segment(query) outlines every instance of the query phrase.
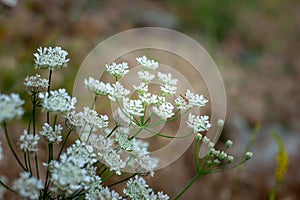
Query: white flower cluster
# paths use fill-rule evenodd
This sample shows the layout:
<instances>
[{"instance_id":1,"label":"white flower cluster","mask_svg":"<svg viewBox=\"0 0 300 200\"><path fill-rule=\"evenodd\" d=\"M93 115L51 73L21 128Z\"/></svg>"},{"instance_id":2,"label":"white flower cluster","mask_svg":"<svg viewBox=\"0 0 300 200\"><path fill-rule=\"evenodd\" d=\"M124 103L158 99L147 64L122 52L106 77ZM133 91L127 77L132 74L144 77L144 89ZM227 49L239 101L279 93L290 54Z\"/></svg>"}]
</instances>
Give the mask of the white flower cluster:
<instances>
[{"instance_id":1,"label":"white flower cluster","mask_svg":"<svg viewBox=\"0 0 300 200\"><path fill-rule=\"evenodd\" d=\"M85 197L86 200L118 200L123 198L118 194L118 193L113 190L111 190L107 187L103 187L101 184L101 182L100 178L99 178L89 185L89 187L87 190Z\"/></svg>"},{"instance_id":2,"label":"white flower cluster","mask_svg":"<svg viewBox=\"0 0 300 200\"><path fill-rule=\"evenodd\" d=\"M165 194L162 193L164 192L158 192L156 195L151 187L150 189L146 182L142 177L135 176L134 179L132 177L127 183L127 187L122 191L131 199L138 200L136 199L159 200L168 200L169 198L169 196Z\"/></svg>"},{"instance_id":3,"label":"white flower cluster","mask_svg":"<svg viewBox=\"0 0 300 200\"><path fill-rule=\"evenodd\" d=\"M126 162L121 158L120 153L117 149L115 149L113 145L114 141L110 138L105 138L104 136L100 135L92 135L90 142L94 149L94 151L97 155L98 160L102 161L108 168L109 166L110 171L116 171L116 174L120 175L121 173L121 169L125 167L126 166Z\"/></svg>"},{"instance_id":4,"label":"white flower cluster","mask_svg":"<svg viewBox=\"0 0 300 200\"><path fill-rule=\"evenodd\" d=\"M50 143L60 143L62 140L61 132L63 128L62 127L60 124L54 126L54 128L47 123L44 123L43 127L41 128L44 130L40 131L40 133L41 135L46 138L46 140Z\"/></svg>"},{"instance_id":5,"label":"white flower cluster","mask_svg":"<svg viewBox=\"0 0 300 200\"><path fill-rule=\"evenodd\" d=\"M187 90L185 94L185 95L178 96L175 100L175 103L178 109L185 110L194 107L201 107L205 106L208 101L209 100L205 99L203 95L196 94L192 92L189 90Z\"/></svg>"},{"instance_id":6,"label":"white flower cluster","mask_svg":"<svg viewBox=\"0 0 300 200\"><path fill-rule=\"evenodd\" d=\"M152 69L153 70L157 69L159 65L159 63L153 60L149 59L144 55L140 57L138 57L136 59L137 61L139 65L140 65L146 70Z\"/></svg>"},{"instance_id":7,"label":"white flower cluster","mask_svg":"<svg viewBox=\"0 0 300 200\"><path fill-rule=\"evenodd\" d=\"M20 136L20 148L25 152L37 152L38 150L37 146L38 144L39 139L40 139L38 135L28 134L28 131L25 129L23 133L24 134Z\"/></svg>"},{"instance_id":8,"label":"white flower cluster","mask_svg":"<svg viewBox=\"0 0 300 200\"><path fill-rule=\"evenodd\" d=\"M66 153L62 154L59 162L53 159L48 166L49 171L51 172L51 176L50 180L51 182L50 189L56 196L62 195L71 194L77 190L81 190L87 187L91 183L92 183L96 176L96 169L92 165L98 161L95 158L92 147L85 144L77 140L75 144L68 148Z\"/></svg>"},{"instance_id":9,"label":"white flower cluster","mask_svg":"<svg viewBox=\"0 0 300 200\"><path fill-rule=\"evenodd\" d=\"M198 133L206 131L211 127L211 124L209 122L209 117L205 115L203 116L196 116L190 113L188 119L187 123L188 127L192 128L194 131L194 133Z\"/></svg>"},{"instance_id":10,"label":"white flower cluster","mask_svg":"<svg viewBox=\"0 0 300 200\"><path fill-rule=\"evenodd\" d=\"M56 47L52 48L53 47L49 47L41 48L41 47L37 49L38 53L34 53L35 61L35 68L38 69L46 69L53 70L62 68L66 67L70 59L66 59L66 57L68 54L68 52L64 50L60 47Z\"/></svg>"},{"instance_id":11,"label":"white flower cluster","mask_svg":"<svg viewBox=\"0 0 300 200\"><path fill-rule=\"evenodd\" d=\"M111 65L107 65L106 63L106 71L110 74L116 77L117 78L123 77L125 75L129 72L128 67L128 63L124 62L116 64L114 61Z\"/></svg>"},{"instance_id":12,"label":"white flower cluster","mask_svg":"<svg viewBox=\"0 0 300 200\"><path fill-rule=\"evenodd\" d=\"M69 112L74 109L75 109L75 105L77 102L76 98L74 97L71 98L68 94L65 89L57 89L59 90L51 91L50 90L50 95L48 92L39 94L39 97L42 101L42 106L44 111L51 112L58 114L58 113L65 114Z\"/></svg>"},{"instance_id":13,"label":"white flower cluster","mask_svg":"<svg viewBox=\"0 0 300 200\"><path fill-rule=\"evenodd\" d=\"M20 178L14 181L12 189L13 188L21 197L33 200L39 199L40 191L43 187L41 180L39 180L32 176L31 175L29 172L24 172L20 174Z\"/></svg>"},{"instance_id":14,"label":"white flower cluster","mask_svg":"<svg viewBox=\"0 0 300 200\"><path fill-rule=\"evenodd\" d=\"M67 116L67 118L71 124L72 125L74 126L76 130L80 130L80 132L83 132L87 130L92 129L95 131L98 129L100 129L104 128L108 126L108 116L106 115L100 115L97 113L98 112L87 107L85 107L83 112L75 113L74 111L69 113Z\"/></svg>"},{"instance_id":15,"label":"white flower cluster","mask_svg":"<svg viewBox=\"0 0 300 200\"><path fill-rule=\"evenodd\" d=\"M4 122L8 120L12 120L12 119L21 117L23 115L24 111L24 109L20 106L24 104L24 101L19 98L21 97L17 94L13 93L9 95L3 94L0 93L0 111L1 109L0 116L0 123Z\"/></svg>"},{"instance_id":16,"label":"white flower cluster","mask_svg":"<svg viewBox=\"0 0 300 200\"><path fill-rule=\"evenodd\" d=\"M159 79L159 81L161 81L163 85L161 87L160 85L161 91L163 96L174 95L176 93L177 87L176 87L178 80L176 79L172 79L172 74L168 73L169 74L163 74L165 73L158 72L157 75Z\"/></svg>"},{"instance_id":17,"label":"white flower cluster","mask_svg":"<svg viewBox=\"0 0 300 200\"><path fill-rule=\"evenodd\" d=\"M25 79L24 86L25 84L26 89L31 96L31 94L35 94L37 93L46 91L46 88L47 90L49 83L48 85L48 80L43 78L38 74L34 75L36 76L27 76Z\"/></svg>"},{"instance_id":18,"label":"white flower cluster","mask_svg":"<svg viewBox=\"0 0 300 200\"><path fill-rule=\"evenodd\" d=\"M111 89L111 85L108 83L104 83L91 77L88 77L90 78L84 80L84 83L87 88L93 93L98 96L105 95L109 94L108 93Z\"/></svg>"}]
</instances>

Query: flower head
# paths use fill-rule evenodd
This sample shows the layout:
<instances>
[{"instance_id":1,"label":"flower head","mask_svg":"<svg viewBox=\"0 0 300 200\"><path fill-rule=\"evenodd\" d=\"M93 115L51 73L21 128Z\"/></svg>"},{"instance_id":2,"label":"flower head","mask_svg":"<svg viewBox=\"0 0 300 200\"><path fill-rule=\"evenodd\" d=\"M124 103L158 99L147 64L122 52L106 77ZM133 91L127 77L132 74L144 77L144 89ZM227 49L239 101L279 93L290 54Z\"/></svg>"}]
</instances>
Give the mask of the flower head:
<instances>
[{"instance_id":1,"label":"flower head","mask_svg":"<svg viewBox=\"0 0 300 200\"><path fill-rule=\"evenodd\" d=\"M1 109L0 116L0 123L2 123L2 122L16 118L18 118L22 116L24 112L23 108L20 106L24 104L24 100L21 100L18 94L13 93L9 95L3 94L0 93L0 111Z\"/></svg>"},{"instance_id":2,"label":"flower head","mask_svg":"<svg viewBox=\"0 0 300 200\"><path fill-rule=\"evenodd\" d=\"M140 66L144 67L145 70L152 69L154 70L158 68L159 64L159 63L153 60L149 59L144 55L140 57L137 57L136 59L139 65L142 65Z\"/></svg>"},{"instance_id":3,"label":"flower head","mask_svg":"<svg viewBox=\"0 0 300 200\"><path fill-rule=\"evenodd\" d=\"M190 113L188 119L187 123L188 127L192 128L193 129L195 133L204 132L202 131L207 131L211 126L211 124L209 122L209 117L205 115L203 116L196 116Z\"/></svg>"},{"instance_id":4,"label":"flower head","mask_svg":"<svg viewBox=\"0 0 300 200\"><path fill-rule=\"evenodd\" d=\"M111 65L107 65L106 63L106 71L110 74L116 77L117 78L123 77L125 75L129 72L128 67L128 63L124 62L116 64L114 61Z\"/></svg>"},{"instance_id":5,"label":"flower head","mask_svg":"<svg viewBox=\"0 0 300 200\"><path fill-rule=\"evenodd\" d=\"M166 119L171 117L175 114L173 112L174 106L169 102L163 102L161 105L153 107L153 112L159 117L163 120L167 120Z\"/></svg>"},{"instance_id":6,"label":"flower head","mask_svg":"<svg viewBox=\"0 0 300 200\"><path fill-rule=\"evenodd\" d=\"M87 88L93 93L96 95L100 96L107 95L109 90L110 90L111 86L109 83L104 83L91 77L88 77L90 78L84 80L84 83Z\"/></svg>"},{"instance_id":7,"label":"flower head","mask_svg":"<svg viewBox=\"0 0 300 200\"><path fill-rule=\"evenodd\" d=\"M72 125L78 130L81 128L94 129L94 130L98 128L104 128L108 126L108 116L106 115L99 115L96 111L91 109L87 107L85 107L83 112L80 112L75 114L75 112L70 112L67 116L67 118Z\"/></svg>"},{"instance_id":8,"label":"flower head","mask_svg":"<svg viewBox=\"0 0 300 200\"><path fill-rule=\"evenodd\" d=\"M73 97L71 98L68 94L65 89L57 89L59 90L51 91L50 90L50 95L47 91L45 94L41 93L40 92L39 96L42 100L42 106L44 111L52 112L57 113L65 114L69 112L74 109L75 109L75 105L77 101L75 97Z\"/></svg>"},{"instance_id":9,"label":"flower head","mask_svg":"<svg viewBox=\"0 0 300 200\"><path fill-rule=\"evenodd\" d=\"M100 180L96 180L91 184L87 190L86 196L85 199L88 200L115 200L122 199L122 198L118 193L113 190L111 190L107 187L103 187L100 183Z\"/></svg>"},{"instance_id":10,"label":"flower head","mask_svg":"<svg viewBox=\"0 0 300 200\"><path fill-rule=\"evenodd\" d=\"M27 130L25 128L23 135L20 136L20 148L25 152L37 152L38 150L37 146L39 139L40 139L38 135L28 134Z\"/></svg>"},{"instance_id":11,"label":"flower head","mask_svg":"<svg viewBox=\"0 0 300 200\"><path fill-rule=\"evenodd\" d=\"M38 191L42 189L43 189L43 185L41 181L41 180L34 178L36 177L31 176L29 172L24 172L20 174L20 178L14 181L13 186L13 190L15 190L20 196L24 198L35 199L39 199L40 192Z\"/></svg>"},{"instance_id":12,"label":"flower head","mask_svg":"<svg viewBox=\"0 0 300 200\"><path fill-rule=\"evenodd\" d=\"M108 93L110 94L108 96L110 100L115 101L117 100L115 99L121 99L125 98L129 93L130 95L130 91L123 87L123 85L119 82L117 80L117 82L113 84L111 88L110 88Z\"/></svg>"},{"instance_id":13,"label":"flower head","mask_svg":"<svg viewBox=\"0 0 300 200\"><path fill-rule=\"evenodd\" d=\"M139 78L141 79L143 83L149 83L155 76L156 75L152 74L148 71L139 71L138 74Z\"/></svg>"},{"instance_id":14,"label":"flower head","mask_svg":"<svg viewBox=\"0 0 300 200\"><path fill-rule=\"evenodd\" d=\"M59 124L54 126L54 128L47 123L44 123L43 127L41 128L44 130L40 131L40 134L45 137L48 142L53 143L60 143L62 141L61 130L63 129L61 125Z\"/></svg>"},{"instance_id":15,"label":"flower head","mask_svg":"<svg viewBox=\"0 0 300 200\"><path fill-rule=\"evenodd\" d=\"M27 76L25 79L24 85L26 86L26 89L30 95L33 94L46 91L46 90L48 87L48 80L43 78L38 74L34 75L36 76Z\"/></svg>"},{"instance_id":16,"label":"flower head","mask_svg":"<svg viewBox=\"0 0 300 200\"><path fill-rule=\"evenodd\" d=\"M68 54L68 52L64 50L60 47L53 47L55 48L50 47L46 47L42 49L41 47L37 49L38 53L34 53L35 61L35 68L38 69L46 69L53 70L63 68L67 66L67 62L71 59L66 59L66 57Z\"/></svg>"}]
</instances>

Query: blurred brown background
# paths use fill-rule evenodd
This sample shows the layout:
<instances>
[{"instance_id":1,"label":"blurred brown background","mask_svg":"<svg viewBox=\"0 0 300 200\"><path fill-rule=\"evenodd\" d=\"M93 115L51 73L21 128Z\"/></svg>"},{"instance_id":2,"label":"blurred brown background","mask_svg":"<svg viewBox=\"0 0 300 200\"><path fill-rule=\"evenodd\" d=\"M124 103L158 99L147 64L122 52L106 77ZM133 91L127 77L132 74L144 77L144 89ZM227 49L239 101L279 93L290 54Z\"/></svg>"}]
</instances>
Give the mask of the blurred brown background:
<instances>
[{"instance_id":1,"label":"blurred brown background","mask_svg":"<svg viewBox=\"0 0 300 200\"><path fill-rule=\"evenodd\" d=\"M10 6L2 0L0 6L0 91L4 93L18 92L25 99L29 99L23 89L23 80L28 74L32 75L39 72L33 69L33 54L39 46L61 46L69 52L70 63L68 68L54 73L56 84L67 88L70 93L77 70L86 55L101 41L122 31L137 27L154 26L170 28L184 33L198 41L203 45L218 65L224 80L228 99L228 110L225 129L220 142L221 147L226 138L231 138L236 146L231 150L237 159L241 157L255 126L260 124L261 128L251 149L254 153L254 157L246 166L225 173L201 177L181 199L199 200L230 199L267 199L271 189L275 184L274 172L276 167L276 154L278 149L269 131L274 130L281 135L289 155L290 162L284 182L278 185L278 199L293 200L300 199L300 170L298 170L300 143L300 56L300 2L296 0L255 0L251 1L219 0L204 1L188 0L105 0L100 1L42 0L19 0L15 6ZM155 190L161 189L174 197L195 174L192 148L169 167L157 172L156 176L149 181ZM5 154L5 159L0 164L0 172L12 178L16 178L18 169L14 167ZM16 126L10 126L15 142L22 131ZM30 104L26 103L25 107L29 108ZM1 140L5 143L1 134ZM29 109L25 116L29 114Z\"/></svg>"}]
</instances>

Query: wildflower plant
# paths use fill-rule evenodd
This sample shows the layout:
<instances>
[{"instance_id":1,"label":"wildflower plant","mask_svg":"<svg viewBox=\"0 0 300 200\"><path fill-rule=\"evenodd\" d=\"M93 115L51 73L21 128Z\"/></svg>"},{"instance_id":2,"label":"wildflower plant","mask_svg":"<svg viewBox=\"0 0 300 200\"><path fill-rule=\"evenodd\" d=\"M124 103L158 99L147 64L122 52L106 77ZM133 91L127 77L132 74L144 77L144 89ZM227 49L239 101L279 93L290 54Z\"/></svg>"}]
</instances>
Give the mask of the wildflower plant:
<instances>
[{"instance_id":1,"label":"wildflower plant","mask_svg":"<svg viewBox=\"0 0 300 200\"><path fill-rule=\"evenodd\" d=\"M65 88L51 90L52 71L66 67L69 61L67 57L68 53L60 47L47 47L38 49L34 55L35 59L35 68L50 70L48 79L43 78L38 74L26 78L24 84L28 93L31 97L32 109L27 128L20 137L18 144L23 153L23 159L21 159L10 139L7 127L7 123L22 116L24 112L22 106L24 102L18 94L0 94L0 121L9 147L22 170L20 177L10 186L5 178L0 178L0 195L4 188L11 191L23 198L34 199L102 199L166 200L170 197L162 191L155 191L146 183L145 176L153 177L160 160L150 154L148 142L142 140L137 137L142 131L146 131L156 136L172 139L185 139L155 131L154 128L162 124L176 120L184 115L188 116L186 124L195 138L194 158L197 174L191 181L174 199L179 199L200 176L224 171L239 165L252 157L252 152L247 152L243 160L234 165L226 166L233 162L234 158L224 151L216 149L212 140L205 135L212 125L209 116L192 114L192 108L198 109L205 106L209 102L203 95L194 93L190 90L177 94L178 80L170 73L159 72L159 63L144 56L136 58L137 63L143 70L136 73L141 83L137 86L133 85L133 92L119 80L129 74L130 68L127 62L106 64L106 72L114 78L115 82L104 82L93 77L87 77L82 84L94 95L93 101L90 106L84 107L82 111L76 110L77 98L71 97ZM107 98L118 106L113 112L113 120L106 115L98 113L95 102L100 98ZM48 153L47 160L43 161L37 156L42 143L47 144ZM159 92L155 93L151 90L151 81L156 78L160 84ZM39 128L37 125L37 111L45 115L45 120ZM121 193L116 192L112 187L124 182L128 182ZM208 153L201 159L199 155L207 147ZM217 124L219 132L224 124L220 119ZM233 142L229 139L226 143L226 149L230 148ZM3 152L0 141L0 161L3 156ZM67 142L71 140L75 143L66 148ZM43 163L43 169L40 169L39 161ZM120 180L111 179L114 175ZM136 95L130 96L134 91Z\"/></svg>"}]
</instances>

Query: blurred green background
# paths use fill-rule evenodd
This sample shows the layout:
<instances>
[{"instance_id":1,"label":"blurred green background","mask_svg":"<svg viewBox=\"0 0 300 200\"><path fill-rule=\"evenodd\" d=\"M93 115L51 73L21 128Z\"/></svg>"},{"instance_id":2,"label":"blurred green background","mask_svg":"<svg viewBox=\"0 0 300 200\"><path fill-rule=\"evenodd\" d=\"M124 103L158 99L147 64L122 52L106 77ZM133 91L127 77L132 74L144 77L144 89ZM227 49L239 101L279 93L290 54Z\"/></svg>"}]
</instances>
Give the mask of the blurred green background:
<instances>
[{"instance_id":1,"label":"blurred green background","mask_svg":"<svg viewBox=\"0 0 300 200\"><path fill-rule=\"evenodd\" d=\"M290 161L285 181L278 186L278 199L300 199L298 188L300 184L300 170L298 170L300 143L300 43L300 2L296 0L283 1L279 0L226 0L121 0L84 1L58 0L19 0L15 6L7 6L7 1L1 0L0 8L0 93L18 92L24 99L28 98L23 88L23 83L25 76L41 72L34 69L33 54L38 47L60 45L69 52L70 63L68 68L55 72L54 76L56 84L66 87L71 93L76 72L84 58L98 43L119 32L138 27L153 26L170 28L186 34L196 40L205 47L218 66L224 79L228 101L228 110L225 129L223 138L232 138L237 146L232 153L240 156L249 139L250 135L255 125L259 124L261 128L253 145L254 159L243 169L205 177L198 181L184 197L184 199L267 199L269 192L275 184L274 173L276 166L275 158L277 151L276 143L269 134L272 129L280 133L288 152ZM154 188L160 188L173 197L195 174L191 149L180 159L173 164L169 168L158 171L156 176L150 181ZM10 166L9 162L0 164L0 172ZM174 172L179 175L174 177Z\"/></svg>"}]
</instances>

